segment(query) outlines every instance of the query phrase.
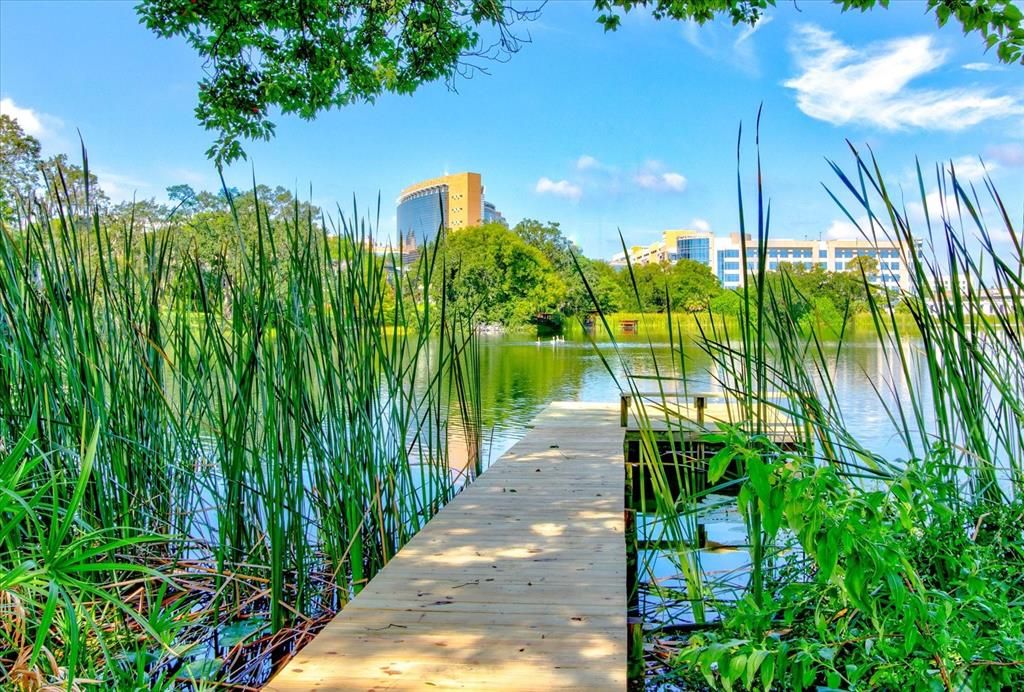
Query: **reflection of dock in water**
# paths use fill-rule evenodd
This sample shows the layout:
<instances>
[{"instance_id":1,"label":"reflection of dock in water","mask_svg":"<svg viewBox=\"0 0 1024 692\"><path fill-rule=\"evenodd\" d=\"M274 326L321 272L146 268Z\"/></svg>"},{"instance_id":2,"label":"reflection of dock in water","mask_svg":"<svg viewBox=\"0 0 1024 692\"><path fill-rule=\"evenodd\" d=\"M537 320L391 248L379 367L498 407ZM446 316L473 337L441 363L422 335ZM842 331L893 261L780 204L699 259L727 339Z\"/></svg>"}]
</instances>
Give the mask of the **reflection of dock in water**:
<instances>
[{"instance_id":1,"label":"reflection of dock in water","mask_svg":"<svg viewBox=\"0 0 1024 692\"><path fill-rule=\"evenodd\" d=\"M626 689L626 563L623 534L623 479L622 434L615 405L562 402L545 408L525 437L430 521L335 619L268 684L268 690L444 689Z\"/></svg>"}]
</instances>

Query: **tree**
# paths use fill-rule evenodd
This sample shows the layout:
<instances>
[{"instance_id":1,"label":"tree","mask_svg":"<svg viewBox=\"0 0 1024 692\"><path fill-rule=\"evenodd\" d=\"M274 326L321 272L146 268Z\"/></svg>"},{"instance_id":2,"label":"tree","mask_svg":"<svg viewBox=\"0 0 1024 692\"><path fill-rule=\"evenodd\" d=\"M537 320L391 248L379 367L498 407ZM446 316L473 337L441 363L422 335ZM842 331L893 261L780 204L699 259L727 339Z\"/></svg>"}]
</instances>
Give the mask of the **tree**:
<instances>
[{"instance_id":1,"label":"tree","mask_svg":"<svg viewBox=\"0 0 1024 692\"><path fill-rule=\"evenodd\" d=\"M566 282L568 289L561 311L570 316L587 314L598 308L605 314L621 310L627 303L615 269L605 261L591 259L578 255L579 268L593 292L591 296L579 275L579 271L573 266L571 275Z\"/></svg>"},{"instance_id":2,"label":"tree","mask_svg":"<svg viewBox=\"0 0 1024 692\"><path fill-rule=\"evenodd\" d=\"M879 267L879 263L877 259L873 257L862 255L853 258L846 263L845 270L855 275L859 278L865 276L870 279L877 274Z\"/></svg>"},{"instance_id":3,"label":"tree","mask_svg":"<svg viewBox=\"0 0 1024 692\"><path fill-rule=\"evenodd\" d=\"M718 279L712 272L707 264L689 259L681 259L672 266L670 272L670 278L671 294L674 308L681 309L687 312L699 312L707 309L710 303L722 290Z\"/></svg>"},{"instance_id":4,"label":"tree","mask_svg":"<svg viewBox=\"0 0 1024 692\"><path fill-rule=\"evenodd\" d=\"M447 234L442 240L443 265L449 273L448 298L453 309L474 314L479 321L514 326L526 324L539 314L555 312L564 299L566 290L565 285L545 256L502 224L488 224L483 226L463 229ZM440 289L440 272L436 273L438 284L433 287L435 291Z\"/></svg>"},{"instance_id":5,"label":"tree","mask_svg":"<svg viewBox=\"0 0 1024 692\"><path fill-rule=\"evenodd\" d=\"M89 173L87 186L85 169L69 162L66 154L58 154L42 162L39 168L48 191L46 196L48 212L52 215L57 211L57 198L63 204L70 203L72 213L79 215L86 215L97 209L106 209L109 203L109 199L101 187L95 174Z\"/></svg>"},{"instance_id":6,"label":"tree","mask_svg":"<svg viewBox=\"0 0 1024 692\"><path fill-rule=\"evenodd\" d=\"M207 154L221 164L245 157L239 139L270 140L276 128L267 115L272 106L310 120L323 110L359 102L372 102L383 93L411 94L421 84L454 77L461 68L472 69L465 61L477 57L498 56L515 51L519 40L508 31L512 22L531 15L494 0L392 0L385 2L339 2L335 0L248 0L244 3L202 0L144 0L136 7L144 24L162 37L182 36L209 66L209 74L199 84L198 120L208 129L218 131L218 138ZM485 46L478 31L483 24L498 28L499 36L494 46Z\"/></svg>"},{"instance_id":7,"label":"tree","mask_svg":"<svg viewBox=\"0 0 1024 692\"><path fill-rule=\"evenodd\" d=\"M953 17L960 23L965 33L978 33L984 38L987 50L996 46L998 59L1006 63L1024 62L1024 13L1016 4L1017 0L927 0L928 11L934 13L941 28ZM600 14L598 21L608 31L617 29L621 22L620 10L624 14L638 7L649 9L655 19L670 19L705 23L720 15L727 15L734 25L743 23L754 25L769 7L776 7L776 0L594 0L594 7ZM844 11L856 9L863 12L878 7L887 8L891 0L830 0Z\"/></svg>"},{"instance_id":8,"label":"tree","mask_svg":"<svg viewBox=\"0 0 1024 692\"><path fill-rule=\"evenodd\" d=\"M225 3L219 0L142 0L136 8L143 23L160 37L183 37L202 59L208 75L200 81L196 115L202 125L218 134L207 155L221 165L245 156L240 140L270 140L276 128L268 115L273 108L308 119L328 109L360 102L371 102L384 93L410 94L423 84L443 79L451 81L460 73L480 69L476 60L507 57L516 51L522 41L511 31L515 23L535 17L539 10L521 10L498 0L392 0L376 2L339 2L335 0L251 0ZM927 0L940 25L955 17L967 32L979 32L1005 63L1024 62L1024 30L1020 11L1011 0ZM754 24L776 0L593 0L598 22L608 31L618 28L623 14L637 7L649 8L655 18L705 22L724 14L735 23ZM886 7L890 0L831 0L844 10ZM498 35L490 46L479 32L489 28Z\"/></svg>"},{"instance_id":9,"label":"tree","mask_svg":"<svg viewBox=\"0 0 1024 692\"><path fill-rule=\"evenodd\" d=\"M737 290L723 290L718 296L711 300L710 304L710 308L712 312L718 315L733 317L738 317L740 313L743 302L741 295Z\"/></svg>"},{"instance_id":10,"label":"tree","mask_svg":"<svg viewBox=\"0 0 1024 692\"><path fill-rule=\"evenodd\" d=\"M17 121L8 115L0 115L0 220L11 223L17 215L19 200L28 200L38 184L41 147L37 139L25 133Z\"/></svg>"},{"instance_id":11,"label":"tree","mask_svg":"<svg viewBox=\"0 0 1024 692\"><path fill-rule=\"evenodd\" d=\"M663 312L667 306L667 297L669 293L669 270L670 266L667 262L633 265L632 270L626 269L618 273L619 282L626 297L626 308L646 312Z\"/></svg>"},{"instance_id":12,"label":"tree","mask_svg":"<svg viewBox=\"0 0 1024 692\"><path fill-rule=\"evenodd\" d=\"M172 206L178 209L180 213L187 215L191 214L198 209L200 204L195 192L191 186L186 184L177 184L166 188L168 199L172 202Z\"/></svg>"},{"instance_id":13,"label":"tree","mask_svg":"<svg viewBox=\"0 0 1024 692\"><path fill-rule=\"evenodd\" d=\"M570 240L563 235L558 222L549 222L545 224L533 219L524 219L513 228L514 232L530 245L541 251L555 266L561 272L576 271L572 260L572 253L581 255L580 249Z\"/></svg>"}]
</instances>

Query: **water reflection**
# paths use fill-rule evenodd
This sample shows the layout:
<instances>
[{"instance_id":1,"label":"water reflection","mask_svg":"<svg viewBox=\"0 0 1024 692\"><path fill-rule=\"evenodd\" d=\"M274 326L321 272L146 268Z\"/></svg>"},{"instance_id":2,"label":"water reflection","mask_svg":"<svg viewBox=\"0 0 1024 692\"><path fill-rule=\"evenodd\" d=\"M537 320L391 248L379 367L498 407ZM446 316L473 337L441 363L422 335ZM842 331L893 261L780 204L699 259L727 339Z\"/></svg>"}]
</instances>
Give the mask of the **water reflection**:
<instances>
[{"instance_id":1,"label":"water reflection","mask_svg":"<svg viewBox=\"0 0 1024 692\"><path fill-rule=\"evenodd\" d=\"M489 465L524 435L530 421L551 401L578 401L617 402L620 393L616 381L623 382L627 372L634 375L660 375L684 379L688 390L699 392L721 390L709 356L691 339L685 342L681 354L666 341L650 344L645 337L623 336L617 344L599 342L596 348L585 336L570 336L561 342L540 341L528 335L483 335L481 341L484 457ZM863 445L889 459L905 457L908 453L879 399L891 407L908 400L907 386L901 374L893 377L894 362L872 336L850 338L841 346L825 344L837 358L829 373L843 405L843 416L849 430L857 431ZM920 344L910 341L906 347L917 350ZM459 459L467 459L465 449Z\"/></svg>"}]
</instances>

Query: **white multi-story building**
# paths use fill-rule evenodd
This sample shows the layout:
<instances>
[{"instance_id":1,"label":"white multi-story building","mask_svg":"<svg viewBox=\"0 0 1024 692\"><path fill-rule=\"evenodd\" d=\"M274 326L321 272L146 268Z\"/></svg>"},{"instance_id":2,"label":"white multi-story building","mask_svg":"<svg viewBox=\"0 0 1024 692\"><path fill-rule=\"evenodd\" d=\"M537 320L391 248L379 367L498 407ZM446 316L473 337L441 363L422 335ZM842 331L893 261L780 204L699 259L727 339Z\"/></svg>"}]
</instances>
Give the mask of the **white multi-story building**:
<instances>
[{"instance_id":1,"label":"white multi-story building","mask_svg":"<svg viewBox=\"0 0 1024 692\"><path fill-rule=\"evenodd\" d=\"M881 239L877 242L859 239L808 240L794 239L769 239L766 244L766 271L776 271L784 264L801 264L809 270L817 265L828 271L843 271L854 257L871 257L878 261L878 270L871 280L879 284L893 289L910 287L910 277L906 257L900 243ZM661 240L651 245L630 248L629 257L633 264L691 259L707 265L725 288L741 287L744 280L741 257L742 247L740 235L716 236L709 231L689 230L666 230ZM748 237L746 248L748 273L755 272L758 260L757 243ZM609 262L614 266L625 266L626 254L620 253Z\"/></svg>"}]
</instances>

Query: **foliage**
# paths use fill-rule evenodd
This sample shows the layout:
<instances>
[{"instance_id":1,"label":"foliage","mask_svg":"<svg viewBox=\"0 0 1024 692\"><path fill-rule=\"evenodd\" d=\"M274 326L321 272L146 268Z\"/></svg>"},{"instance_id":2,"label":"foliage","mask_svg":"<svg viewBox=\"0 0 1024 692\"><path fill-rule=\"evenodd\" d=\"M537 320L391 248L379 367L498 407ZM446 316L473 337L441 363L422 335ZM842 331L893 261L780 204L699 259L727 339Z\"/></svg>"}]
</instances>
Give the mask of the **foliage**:
<instances>
[{"instance_id":1,"label":"foliage","mask_svg":"<svg viewBox=\"0 0 1024 692\"><path fill-rule=\"evenodd\" d=\"M472 72L486 59L507 59L524 41L513 33L516 23L534 18L540 12L493 0L392 0L388 2L339 3L334 0L250 0L240 3L205 0L141 0L136 9L144 25L162 38L181 37L197 52L207 70L200 82L196 115L202 126L218 134L207 155L221 165L245 156L240 140L270 140L276 129L269 115L275 109L310 120L325 110L361 102L372 102L385 93L410 94L421 85L442 79L451 81L461 72ZM941 26L954 17L967 32L979 32L1005 63L1024 62L1024 29L1020 10L1012 0L927 0ZM734 23L754 24L776 0L593 0L598 22L607 30L617 29L623 14L639 7L650 8L654 18L706 22L723 13ZM832 0L845 10L888 7L888 0ZM490 45L481 35L484 30L497 34Z\"/></svg>"},{"instance_id":2,"label":"foliage","mask_svg":"<svg viewBox=\"0 0 1024 692\"><path fill-rule=\"evenodd\" d=\"M718 281L707 264L688 259L680 259L672 265L669 274L670 291L673 308L691 313L702 312L708 309L712 301L722 290Z\"/></svg>"},{"instance_id":3,"label":"foliage","mask_svg":"<svg viewBox=\"0 0 1024 692\"><path fill-rule=\"evenodd\" d=\"M742 297L736 290L723 290L720 294L711 301L709 306L711 313L728 317L738 317L741 309Z\"/></svg>"},{"instance_id":4,"label":"foliage","mask_svg":"<svg viewBox=\"0 0 1024 692\"><path fill-rule=\"evenodd\" d=\"M634 411L639 426L641 466L650 477L654 494L637 510L657 513L649 539L664 542L678 576L653 578L646 588L647 601L665 599L668 621L651 623L657 647L671 661L668 679L691 684L694 670L704 678L696 684L725 689L1016 689L1024 685L1024 464L1024 348L1020 337L1024 323L1024 258L1019 232L991 180L985 180L988 200L960 183L951 167L935 170L941 220L927 219L938 255L928 251L913 234L903 199L892 199L878 163L853 149L853 174L832 163L842 188L829 196L853 198L857 209L840 208L853 223L866 214L865 235L900 244L907 287L887 292L869 283L875 264L862 258L836 274L795 266L769 273L763 261L769 238L768 216L758 214L754 242L761 258L742 289L722 293L712 304L734 306L740 319L724 321L713 308L709 322L698 323L698 345L713 361L709 369L728 403L727 421L695 430L694 412L671 393L689 381L681 340L674 344L680 362L671 370L656 362L654 372L633 372L625 360L618 363L634 401L655 387L663 393ZM855 304L869 319L884 365L874 387L880 417L907 453L897 458L876 453L877 431L870 438L844 421L851 402L834 377ZM709 561L699 527L703 516L733 504L747 529L732 570ZM675 466L666 465L656 427L678 434L671 456L711 453L703 466L689 462L678 493L666 483ZM756 207L768 208L758 156ZM628 271L637 301L643 299L637 267ZM920 344L906 342L906 321L911 320ZM692 332L677 328L669 332L678 340ZM924 177L918 170L918 188L926 196ZM740 196L741 234L747 224Z\"/></svg>"},{"instance_id":5,"label":"foliage","mask_svg":"<svg viewBox=\"0 0 1024 692\"><path fill-rule=\"evenodd\" d=\"M40 162L39 166L43 184L48 188L47 193L41 199L46 203L45 208L47 213L52 216L59 215L61 205L67 210L72 209L85 216L90 216L94 211L105 209L109 203L109 198L102 189L95 174L88 171L83 167L69 162L67 154L59 154Z\"/></svg>"},{"instance_id":6,"label":"foliage","mask_svg":"<svg viewBox=\"0 0 1024 692\"><path fill-rule=\"evenodd\" d=\"M0 219L10 224L16 220L18 201L30 198L36 186L38 178L38 167L41 155L41 147L37 139L25 133L15 119L3 113L0 117Z\"/></svg>"},{"instance_id":7,"label":"foliage","mask_svg":"<svg viewBox=\"0 0 1024 692\"><path fill-rule=\"evenodd\" d=\"M144 0L136 7L143 23L161 37L182 36L210 68L200 85L196 115L203 126L219 134L208 155L219 163L228 163L244 155L239 139L270 140L275 130L268 112L274 107L310 120L321 111L358 102L372 102L383 93L411 94L421 84L454 77L466 59L515 51L517 42L505 29L511 18L526 16L492 0L462 0L453 3L436 0L399 0L383 3L339 3L333 0L253 0L242 4L186 0ZM485 24L501 29L496 48L483 47L478 28Z\"/></svg>"},{"instance_id":8,"label":"foliage","mask_svg":"<svg viewBox=\"0 0 1024 692\"><path fill-rule=\"evenodd\" d=\"M557 222L542 223L532 219L525 219L512 228L513 232L529 245L539 250L551 264L556 274L566 287L564 297L557 307L557 312L568 317L585 315L593 310L591 299L578 275L574 260L578 261L582 271L594 290L601 310L615 312L625 305L625 300L617 274L613 268L603 261L584 257L581 248L564 235Z\"/></svg>"},{"instance_id":9,"label":"foliage","mask_svg":"<svg viewBox=\"0 0 1024 692\"><path fill-rule=\"evenodd\" d=\"M953 17L961 24L965 34L978 33L985 39L986 50L996 46L997 57L1004 63L1024 62L1024 15L1014 0L928 0L927 9L935 15L939 27L943 26ZM608 31L617 29L622 22L619 12L626 13L636 8L648 8L654 18L696 22L702 25L720 15L727 15L733 24L756 24L770 7L776 7L776 0L594 0L594 7L600 14L598 21ZM889 7L889 0L831 0L845 11L856 9L862 11Z\"/></svg>"},{"instance_id":10,"label":"foliage","mask_svg":"<svg viewBox=\"0 0 1024 692\"><path fill-rule=\"evenodd\" d=\"M452 308L463 314L473 314L481 322L515 326L525 325L539 315L556 312L564 300L566 287L549 260L536 248L529 245L514 231L501 224L489 224L463 229L445 235L440 242L442 262L449 274L444 294ZM436 283L434 293L439 299L441 292Z\"/></svg>"},{"instance_id":11,"label":"foliage","mask_svg":"<svg viewBox=\"0 0 1024 692\"><path fill-rule=\"evenodd\" d=\"M585 283L575 271L564 279L568 285L568 291L561 311L566 315L580 317L594 311L596 305L599 310L606 313L616 312L627 306L627 301L618 272L605 261L587 258L580 255L577 259L581 271L594 294L588 293Z\"/></svg>"},{"instance_id":12,"label":"foliage","mask_svg":"<svg viewBox=\"0 0 1024 692\"><path fill-rule=\"evenodd\" d=\"M749 480L738 500L746 513L760 512L769 542L784 536L778 548L801 551L810 578L781 582L772 597L757 605L749 595L725 609L722 634L693 635L677 664L700 668L709 685L800 689L809 687L890 689L940 687L980 689L1018 688L1024 681L1024 636L1019 625L1024 614L1024 551L1018 527L1024 505L979 505L966 513L945 503L955 489L935 487L936 470L911 460L905 469L874 490L852 488L833 465L820 466L804 456L777 449L758 458L747 457ZM749 454L750 443L741 436L730 441L722 454Z\"/></svg>"},{"instance_id":13,"label":"foliage","mask_svg":"<svg viewBox=\"0 0 1024 692\"><path fill-rule=\"evenodd\" d=\"M128 208L119 217L97 212L84 226L78 213L52 217L37 209L23 229L0 226L0 675L36 689L125 689L202 688L207 680L247 687L260 684L287 655L328 621L474 473L479 458L476 389L465 377L476 370L473 327L423 300L435 274L431 256L422 258L415 277L394 282L383 263L369 251L370 226L343 218L337 243L312 219L312 209L271 189L257 187L237 204L199 193L201 209L150 227ZM199 259L188 227L216 217L239 247L229 262L214 267ZM447 445L451 425L468 441L470 466L455 479ZM68 210L78 204L58 187L48 205Z\"/></svg>"},{"instance_id":14,"label":"foliage","mask_svg":"<svg viewBox=\"0 0 1024 692\"><path fill-rule=\"evenodd\" d=\"M573 269L572 254L581 254L580 248L563 234L559 222L549 222L545 224L533 219L523 219L511 230L529 245L539 250L552 264L557 272L565 275Z\"/></svg>"},{"instance_id":15,"label":"foliage","mask_svg":"<svg viewBox=\"0 0 1024 692\"><path fill-rule=\"evenodd\" d=\"M705 311L722 291L718 280L706 264L687 259L674 262L648 263L631 267L629 271L618 272L618 280L623 294L629 296L636 295L636 309L645 312L665 312L671 309L693 313Z\"/></svg>"}]
</instances>

